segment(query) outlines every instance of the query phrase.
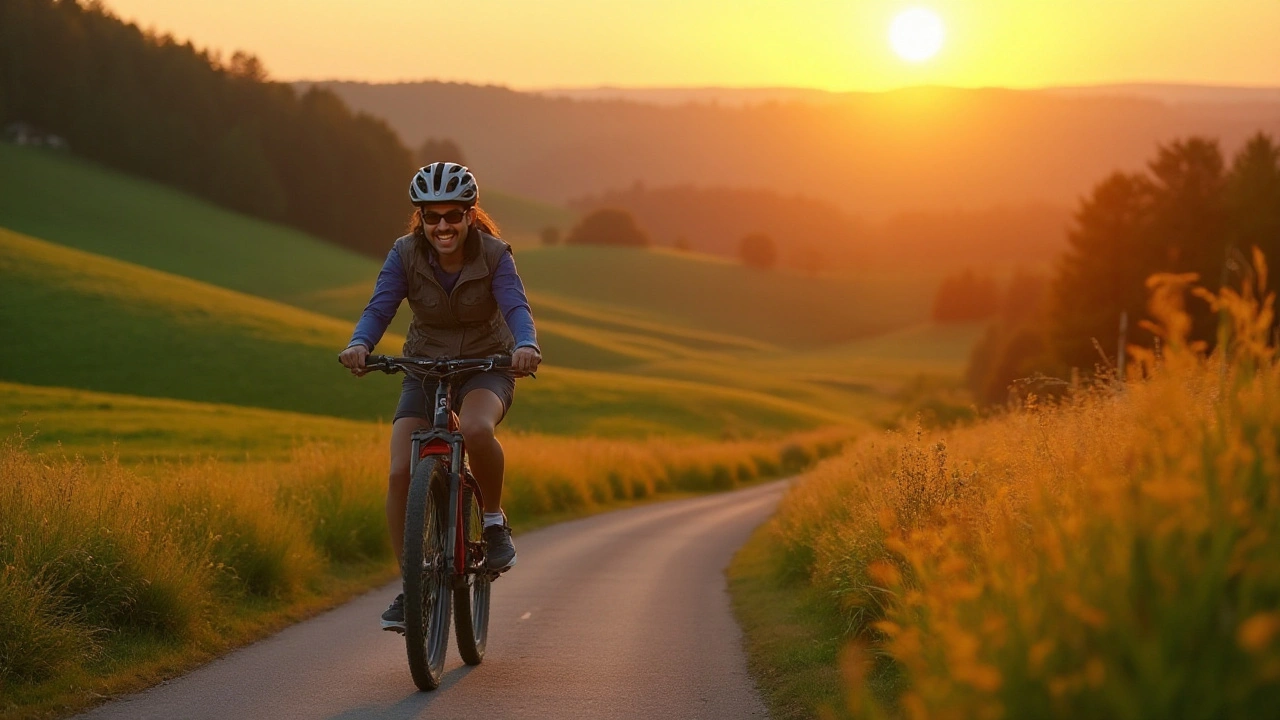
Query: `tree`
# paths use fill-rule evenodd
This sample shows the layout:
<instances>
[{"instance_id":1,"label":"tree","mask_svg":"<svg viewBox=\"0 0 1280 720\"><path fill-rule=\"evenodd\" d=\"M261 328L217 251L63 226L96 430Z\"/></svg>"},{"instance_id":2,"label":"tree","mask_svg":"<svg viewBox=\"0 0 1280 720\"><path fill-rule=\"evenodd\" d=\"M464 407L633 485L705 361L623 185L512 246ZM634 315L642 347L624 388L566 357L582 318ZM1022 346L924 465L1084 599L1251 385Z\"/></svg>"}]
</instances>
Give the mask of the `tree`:
<instances>
[{"instance_id":1,"label":"tree","mask_svg":"<svg viewBox=\"0 0 1280 720\"><path fill-rule=\"evenodd\" d=\"M1092 341L1113 337L1122 312L1128 312L1131 319L1141 318L1146 299L1145 280L1154 270L1155 256L1151 224L1155 188L1145 176L1120 173L1114 173L1096 186L1090 196L1081 202L1068 233L1068 249L1060 261L1051 291L1050 340L1054 356L1070 367L1090 369L1099 359Z\"/></svg>"},{"instance_id":2,"label":"tree","mask_svg":"<svg viewBox=\"0 0 1280 720\"><path fill-rule=\"evenodd\" d=\"M384 121L351 111L333 92L314 87L301 93L288 84L271 81L260 59L240 51L224 63L221 57L123 22L97 2L38 0L0 0L0 112L5 120L21 120L62 137L85 158L182 189L246 213L292 225L348 247L382 257L388 241L405 223L404 187L413 170L412 155Z\"/></svg>"},{"instance_id":3,"label":"tree","mask_svg":"<svg viewBox=\"0 0 1280 720\"><path fill-rule=\"evenodd\" d=\"M638 225L632 215L625 210L614 208L602 208L586 214L570 232L566 239L566 244L575 245L602 245L636 247L646 247L649 243L648 237Z\"/></svg>"},{"instance_id":4,"label":"tree","mask_svg":"<svg viewBox=\"0 0 1280 720\"><path fill-rule=\"evenodd\" d=\"M1044 331L1044 322L1047 279L1038 274L1017 270L1009 282L1000 304L999 313L971 352L965 378L974 398L981 404L1001 404L1009 400L1011 387L1017 380L1041 373L1052 373L1056 368L1047 354L1047 335Z\"/></svg>"},{"instance_id":5,"label":"tree","mask_svg":"<svg viewBox=\"0 0 1280 720\"><path fill-rule=\"evenodd\" d=\"M546 226L540 232L540 239L543 246L549 247L557 245L561 242L562 236L560 228L555 226Z\"/></svg>"},{"instance_id":6,"label":"tree","mask_svg":"<svg viewBox=\"0 0 1280 720\"><path fill-rule=\"evenodd\" d=\"M1242 150L1228 174L1217 142L1195 137L1160 146L1145 175L1114 174L1099 184L1081 204L1068 235L1069 248L1054 277L1050 323L1052 354L1068 366L1091 369L1100 359L1094 345L1095 340L1110 350L1122 314L1127 314L1131 329L1146 315L1146 279L1156 272L1197 273L1201 284L1214 289L1224 280L1228 249L1234 242L1265 242L1269 231L1280 219L1272 183L1280 176L1273 143L1260 134ZM1192 319L1192 339L1214 343L1218 318L1205 303L1193 303L1187 308ZM1146 343L1150 338L1142 331L1132 329L1127 342Z\"/></svg>"},{"instance_id":7,"label":"tree","mask_svg":"<svg viewBox=\"0 0 1280 720\"><path fill-rule=\"evenodd\" d=\"M740 258L746 266L759 269L771 269L777 262L777 251L773 239L765 233L755 232L744 236L740 242L739 251Z\"/></svg>"},{"instance_id":8,"label":"tree","mask_svg":"<svg viewBox=\"0 0 1280 720\"><path fill-rule=\"evenodd\" d=\"M236 51L232 56L226 68L228 73L234 77L260 83L268 81L268 74L264 64L255 55L242 51Z\"/></svg>"},{"instance_id":9,"label":"tree","mask_svg":"<svg viewBox=\"0 0 1280 720\"><path fill-rule=\"evenodd\" d=\"M450 162L465 165L464 155L456 142L450 139L427 138L418 149L416 158L420 166L425 166L434 162Z\"/></svg>"},{"instance_id":10,"label":"tree","mask_svg":"<svg viewBox=\"0 0 1280 720\"><path fill-rule=\"evenodd\" d=\"M1226 184L1225 199L1228 227L1227 237L1232 246L1247 254L1251 247L1258 247L1274 267L1280 266L1280 147L1267 136L1260 133L1249 140L1236 157ZM1277 289L1280 272L1272 272L1271 277L1271 290Z\"/></svg>"}]
</instances>

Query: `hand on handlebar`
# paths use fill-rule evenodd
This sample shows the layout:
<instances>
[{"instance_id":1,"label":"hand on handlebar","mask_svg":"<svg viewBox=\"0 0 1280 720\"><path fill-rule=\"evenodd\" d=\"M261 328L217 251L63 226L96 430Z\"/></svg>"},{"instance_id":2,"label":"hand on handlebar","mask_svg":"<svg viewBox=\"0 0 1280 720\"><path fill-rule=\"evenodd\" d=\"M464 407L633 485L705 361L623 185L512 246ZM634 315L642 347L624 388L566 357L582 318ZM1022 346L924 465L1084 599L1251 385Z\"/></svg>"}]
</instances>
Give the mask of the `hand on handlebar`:
<instances>
[{"instance_id":1,"label":"hand on handlebar","mask_svg":"<svg viewBox=\"0 0 1280 720\"><path fill-rule=\"evenodd\" d=\"M539 351L535 348L528 346L517 348L512 355L511 368L514 374L518 377L524 377L530 375L536 371L542 359Z\"/></svg>"},{"instance_id":2,"label":"hand on handlebar","mask_svg":"<svg viewBox=\"0 0 1280 720\"><path fill-rule=\"evenodd\" d=\"M363 345L357 344L344 349L339 356L339 361L350 370L352 374L358 377L363 376L371 371L366 368L365 361L371 351Z\"/></svg>"}]
</instances>

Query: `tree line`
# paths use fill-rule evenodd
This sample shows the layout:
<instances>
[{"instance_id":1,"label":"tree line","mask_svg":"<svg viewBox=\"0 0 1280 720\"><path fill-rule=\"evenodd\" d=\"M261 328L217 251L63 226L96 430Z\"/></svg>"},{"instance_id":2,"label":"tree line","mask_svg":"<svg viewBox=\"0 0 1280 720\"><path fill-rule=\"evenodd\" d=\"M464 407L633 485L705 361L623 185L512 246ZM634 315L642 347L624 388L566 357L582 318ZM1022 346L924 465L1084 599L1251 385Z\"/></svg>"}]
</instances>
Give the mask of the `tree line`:
<instances>
[{"instance_id":1,"label":"tree line","mask_svg":"<svg viewBox=\"0 0 1280 720\"><path fill-rule=\"evenodd\" d=\"M1217 141L1195 136L1161 145L1143 173L1115 172L1103 179L1080 202L1067 234L1068 246L1037 302L1025 301L1017 316L998 318L974 350L968 373L971 387L982 403L1005 402L1011 382L1035 373L1065 377L1073 368L1083 372L1108 371L1116 365L1122 316L1127 319L1126 343L1150 345L1154 339L1138 324L1146 316L1147 278L1156 273L1196 273L1200 284L1212 290L1248 281L1250 248L1258 247L1273 266L1280 263L1280 146L1269 136L1260 132L1248 140L1228 164ZM1216 340L1219 318L1206 303L1194 299L1188 307L1192 320L1192 338L1212 347ZM1280 288L1274 272L1269 279L1271 293Z\"/></svg>"},{"instance_id":2,"label":"tree line","mask_svg":"<svg viewBox=\"0 0 1280 720\"><path fill-rule=\"evenodd\" d=\"M415 167L412 155L383 121L351 110L331 91L314 87L300 93L287 84L271 81L258 58L239 52L227 60L170 37L146 32L113 16L100 3L71 0L0 0L0 125L21 121L64 137L77 155L179 188L229 208L267 220L288 224L361 252L381 256L407 219L406 184Z\"/></svg>"}]
</instances>

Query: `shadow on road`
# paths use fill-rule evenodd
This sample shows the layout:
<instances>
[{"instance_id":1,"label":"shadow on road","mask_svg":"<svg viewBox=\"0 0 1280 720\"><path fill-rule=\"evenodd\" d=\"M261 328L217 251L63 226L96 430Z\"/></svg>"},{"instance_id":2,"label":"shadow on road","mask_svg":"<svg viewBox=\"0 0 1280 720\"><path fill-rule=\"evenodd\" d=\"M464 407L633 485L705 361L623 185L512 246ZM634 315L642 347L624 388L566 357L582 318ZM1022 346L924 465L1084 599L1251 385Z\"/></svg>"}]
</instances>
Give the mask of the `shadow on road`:
<instances>
[{"instance_id":1,"label":"shadow on road","mask_svg":"<svg viewBox=\"0 0 1280 720\"><path fill-rule=\"evenodd\" d=\"M421 716L440 695L467 676L475 667L463 665L445 674L440 685L435 691L429 692L415 691L391 706L380 706L368 705L355 707L330 717L329 720L410 720ZM407 684L412 684L406 670L405 680Z\"/></svg>"}]
</instances>

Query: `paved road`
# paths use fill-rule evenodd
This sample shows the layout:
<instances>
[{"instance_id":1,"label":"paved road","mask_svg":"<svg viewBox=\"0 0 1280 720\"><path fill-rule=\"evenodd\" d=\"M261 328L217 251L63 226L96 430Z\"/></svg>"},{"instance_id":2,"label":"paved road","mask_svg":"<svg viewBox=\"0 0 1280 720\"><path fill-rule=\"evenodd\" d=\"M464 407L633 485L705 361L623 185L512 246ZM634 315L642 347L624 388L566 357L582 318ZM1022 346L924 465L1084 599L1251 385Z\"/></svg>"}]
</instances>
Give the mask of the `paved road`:
<instances>
[{"instance_id":1,"label":"paved road","mask_svg":"<svg viewBox=\"0 0 1280 720\"><path fill-rule=\"evenodd\" d=\"M634 508L566 523L516 537L519 564L494 584L489 643L484 663L473 668L462 664L452 643L443 684L435 693L417 693L408 673L402 639L377 627L378 616L397 591L397 582L148 691L103 706L81 717L145 719L301 718L330 720L579 718L765 718L767 713L746 669L740 631L732 616L723 572L734 552L772 511L785 486L780 482L731 493Z\"/></svg>"}]
</instances>

